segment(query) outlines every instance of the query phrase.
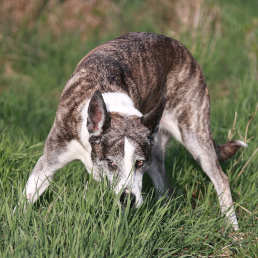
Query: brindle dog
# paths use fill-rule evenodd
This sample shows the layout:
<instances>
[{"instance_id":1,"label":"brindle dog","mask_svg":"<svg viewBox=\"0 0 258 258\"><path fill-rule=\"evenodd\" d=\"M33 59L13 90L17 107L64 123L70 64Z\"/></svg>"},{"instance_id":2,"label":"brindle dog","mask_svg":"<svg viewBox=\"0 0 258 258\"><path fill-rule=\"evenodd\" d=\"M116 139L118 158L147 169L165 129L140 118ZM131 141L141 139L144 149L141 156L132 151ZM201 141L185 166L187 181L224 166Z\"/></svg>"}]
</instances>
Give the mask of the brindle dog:
<instances>
[{"instance_id":1,"label":"brindle dog","mask_svg":"<svg viewBox=\"0 0 258 258\"><path fill-rule=\"evenodd\" d=\"M185 146L197 161L213 183L219 198L222 213L226 215L237 231L238 223L232 204L232 200L228 177L223 172L218 161L229 159L240 147L247 147L242 141L231 141L223 145L217 145L213 140L210 128L210 107L209 94L203 72L190 52L178 41L161 35L139 32L125 34L94 49L81 60L66 85L62 94L54 123L46 141L43 154L38 161L29 178L24 191L29 202L35 202L42 193L46 190L53 178L56 171L73 160L81 160L85 165L88 172L92 172L95 179L99 180L105 174L111 182L115 179L116 185L114 190L118 193L122 188L121 203L129 193L133 204L138 207L142 201L141 193L143 172L147 171L153 181L155 188L160 192L165 189L172 192L171 186L167 179L164 162L166 149L172 136Z\"/></svg>"}]
</instances>

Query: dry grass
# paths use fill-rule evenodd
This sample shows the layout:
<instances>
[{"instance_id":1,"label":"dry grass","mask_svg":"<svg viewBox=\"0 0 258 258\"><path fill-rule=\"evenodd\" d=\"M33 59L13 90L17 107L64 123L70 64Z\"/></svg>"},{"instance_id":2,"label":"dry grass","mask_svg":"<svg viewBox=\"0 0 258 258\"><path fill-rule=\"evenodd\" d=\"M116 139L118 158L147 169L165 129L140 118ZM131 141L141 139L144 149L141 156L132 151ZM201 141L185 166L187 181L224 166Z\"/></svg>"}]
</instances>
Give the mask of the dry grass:
<instances>
[{"instance_id":1,"label":"dry grass","mask_svg":"<svg viewBox=\"0 0 258 258\"><path fill-rule=\"evenodd\" d=\"M111 14L117 11L116 5L111 0L90 0L86 1L80 0L68 0L64 1L52 0L9 0L1 4L0 15L1 33L3 33L7 30L13 34L16 34L20 32L21 27L26 27L31 30L38 29L43 33L51 31L56 35L61 35L68 32L77 32L84 39L86 39L87 35L91 33L95 30L106 30L107 19L111 16Z\"/></svg>"},{"instance_id":2,"label":"dry grass","mask_svg":"<svg viewBox=\"0 0 258 258\"><path fill-rule=\"evenodd\" d=\"M119 1L105 0L66 0L62 1L54 0L11 0L1 3L0 12L0 33L4 34L7 29L10 34L18 34L24 26L30 29L38 29L43 33L47 31L51 31L58 36L68 32L76 32L84 39L93 32L103 33L108 29L114 27L114 21L117 16L121 15L122 9L127 7L128 1L124 0ZM176 0L172 1L168 0L159 1L147 0L143 6L144 9L135 14L135 22L141 22L144 18L144 13L154 17L162 13L162 22L159 21L160 29L164 34L166 29L171 27L170 36L179 36L187 31L191 31L193 39L196 39L199 32L204 36L209 34L212 29L218 36L220 29L220 24L219 5L207 3L205 0L194 0L187 2ZM213 48L215 47L216 41L214 41ZM201 40L206 41L205 36Z\"/></svg>"}]
</instances>

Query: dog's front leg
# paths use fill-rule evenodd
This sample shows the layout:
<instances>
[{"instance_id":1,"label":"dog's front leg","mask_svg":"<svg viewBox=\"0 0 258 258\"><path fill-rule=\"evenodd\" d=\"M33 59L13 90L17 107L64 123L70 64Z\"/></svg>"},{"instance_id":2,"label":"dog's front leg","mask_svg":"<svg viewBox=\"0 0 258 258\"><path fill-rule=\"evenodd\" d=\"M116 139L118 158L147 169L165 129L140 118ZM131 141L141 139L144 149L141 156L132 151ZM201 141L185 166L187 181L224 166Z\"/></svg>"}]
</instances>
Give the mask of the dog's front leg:
<instances>
[{"instance_id":1,"label":"dog's front leg","mask_svg":"<svg viewBox=\"0 0 258 258\"><path fill-rule=\"evenodd\" d=\"M27 201L33 203L37 202L36 201L40 196L48 187L53 179L55 173L60 165L59 163L59 166L53 164L51 165L47 160L47 159L46 155L42 155L39 159L30 176L23 191L23 195L26 196ZM14 213L17 207L17 205L14 209ZM25 203L24 208L25 209L26 208L26 204ZM22 203L17 204L21 206Z\"/></svg>"},{"instance_id":2,"label":"dog's front leg","mask_svg":"<svg viewBox=\"0 0 258 258\"><path fill-rule=\"evenodd\" d=\"M27 196L26 197L28 201L34 203L39 197L48 187L53 179L54 175L57 170L61 165L60 163L58 167L57 164L51 164L47 159L46 155L42 155L38 161L31 174L28 180L24 189L23 194Z\"/></svg>"},{"instance_id":3,"label":"dog's front leg","mask_svg":"<svg viewBox=\"0 0 258 258\"><path fill-rule=\"evenodd\" d=\"M61 157L56 157L56 161L52 158L50 162L45 154L40 157L29 178L23 191L23 195L26 196L27 201L31 203L35 203L42 193L47 189L54 177L54 175L58 169L62 168L68 162L64 162L66 161L59 158ZM24 209L26 208L26 204L25 203ZM14 209L14 213L15 211L17 206Z\"/></svg>"},{"instance_id":4,"label":"dog's front leg","mask_svg":"<svg viewBox=\"0 0 258 258\"><path fill-rule=\"evenodd\" d=\"M73 140L69 143L64 146L62 143L62 147L56 143L48 139L45 145L44 154L40 157L29 178L23 191L23 195L27 197L26 198L28 202L35 203L42 193L47 189L54 177L55 173L65 165L70 162L74 160L79 159L79 155L76 146L81 144ZM14 210L15 212L16 206Z\"/></svg>"},{"instance_id":5,"label":"dog's front leg","mask_svg":"<svg viewBox=\"0 0 258 258\"><path fill-rule=\"evenodd\" d=\"M164 133L160 130L157 134L154 147L153 146L152 155L152 162L150 167L147 172L148 172L148 174L151 178L155 188L158 193L158 198L162 197L164 191L168 191L168 194L171 195L173 194L173 189L167 178L167 176L165 168L165 161L166 149L171 138L171 136L167 134Z\"/></svg>"}]
</instances>

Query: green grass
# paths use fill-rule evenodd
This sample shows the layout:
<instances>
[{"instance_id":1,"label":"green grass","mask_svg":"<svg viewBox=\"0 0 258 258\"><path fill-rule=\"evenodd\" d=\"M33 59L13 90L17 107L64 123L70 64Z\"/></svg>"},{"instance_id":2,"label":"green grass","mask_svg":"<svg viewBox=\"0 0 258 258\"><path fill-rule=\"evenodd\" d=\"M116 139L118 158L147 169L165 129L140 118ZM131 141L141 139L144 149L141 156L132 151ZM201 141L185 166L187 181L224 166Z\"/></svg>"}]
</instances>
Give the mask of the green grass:
<instances>
[{"instance_id":1,"label":"green grass","mask_svg":"<svg viewBox=\"0 0 258 258\"><path fill-rule=\"evenodd\" d=\"M114 26L103 34L95 32L83 43L76 33L68 33L58 37L49 32L43 35L25 28L17 35L5 31L0 40L0 207L0 257L174 257L202 257L226 255L230 257L257 257L258 249L257 241L258 227L258 153L254 156L238 178L239 173L258 146L258 113L249 126L248 137L255 135L242 155L238 154L231 160L222 164L223 170L229 177L239 223L240 231L235 233L220 214L218 202L212 183L191 156L180 144L173 140L167 154L166 167L170 182L176 189L176 197L170 200L157 200L150 179L145 175L143 192L146 197L142 206L138 209L121 208L117 203L118 198L110 189L105 179L100 183L93 180L81 163L77 162L67 165L56 174L55 180L35 205L30 205L24 213L20 206L14 216L12 211L16 204L22 200L22 192L31 171L42 152L45 140L52 125L62 89L79 61L86 53L96 46L124 32L131 31L148 31L170 35L171 30L176 30L181 27L171 28L161 12L167 13L164 0L158 8L159 13L146 4L152 1L126 1L124 7L113 19ZM258 100L258 83L256 62L258 57L257 41L258 37L257 23L258 19L257 5L256 1L222 1L216 3L219 7L219 19L214 21L206 32L201 31L207 20L201 20L195 38L191 29L174 35L191 50L203 69L211 95L211 127L216 143L223 143L227 141L228 130L232 128L236 111L237 115L234 139L239 139L237 131L243 136L251 114L255 111ZM207 1L206 6L212 10L215 1ZM217 34L214 26L217 21L221 27ZM85 186L88 181L88 186L86 191Z\"/></svg>"}]
</instances>

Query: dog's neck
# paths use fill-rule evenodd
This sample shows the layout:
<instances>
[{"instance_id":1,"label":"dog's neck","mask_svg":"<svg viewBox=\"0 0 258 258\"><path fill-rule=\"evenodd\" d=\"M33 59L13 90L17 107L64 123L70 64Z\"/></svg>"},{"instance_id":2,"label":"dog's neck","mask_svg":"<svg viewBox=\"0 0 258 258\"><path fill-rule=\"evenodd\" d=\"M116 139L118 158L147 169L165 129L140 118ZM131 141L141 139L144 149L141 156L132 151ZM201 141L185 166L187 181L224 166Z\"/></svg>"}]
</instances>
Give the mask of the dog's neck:
<instances>
[{"instance_id":1,"label":"dog's neck","mask_svg":"<svg viewBox=\"0 0 258 258\"><path fill-rule=\"evenodd\" d=\"M109 112L117 112L126 115L133 115L141 117L142 115L142 113L134 107L134 105L130 97L123 93L115 92L113 93L106 93L102 94L104 101L106 105L108 113Z\"/></svg>"}]
</instances>

